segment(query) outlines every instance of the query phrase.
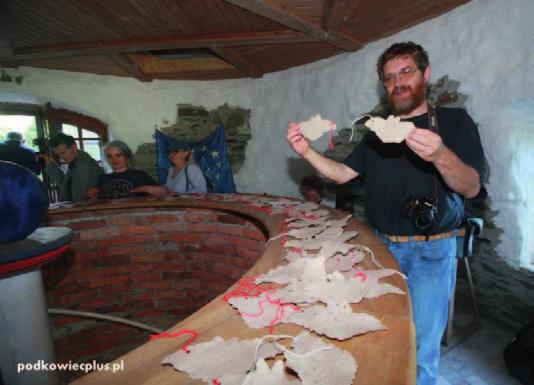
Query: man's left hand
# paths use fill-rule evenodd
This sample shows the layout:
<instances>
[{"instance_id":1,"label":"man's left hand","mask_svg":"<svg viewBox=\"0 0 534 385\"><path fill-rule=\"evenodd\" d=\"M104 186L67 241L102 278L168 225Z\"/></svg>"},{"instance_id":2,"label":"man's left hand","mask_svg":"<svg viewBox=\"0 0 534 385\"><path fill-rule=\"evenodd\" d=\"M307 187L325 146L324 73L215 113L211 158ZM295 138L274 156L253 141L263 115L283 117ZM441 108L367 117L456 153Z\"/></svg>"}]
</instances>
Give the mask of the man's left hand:
<instances>
[{"instance_id":1,"label":"man's left hand","mask_svg":"<svg viewBox=\"0 0 534 385\"><path fill-rule=\"evenodd\" d=\"M433 162L437 161L446 148L442 140L440 135L427 129L415 128L409 132L406 138L406 143L410 149L425 161Z\"/></svg>"}]
</instances>

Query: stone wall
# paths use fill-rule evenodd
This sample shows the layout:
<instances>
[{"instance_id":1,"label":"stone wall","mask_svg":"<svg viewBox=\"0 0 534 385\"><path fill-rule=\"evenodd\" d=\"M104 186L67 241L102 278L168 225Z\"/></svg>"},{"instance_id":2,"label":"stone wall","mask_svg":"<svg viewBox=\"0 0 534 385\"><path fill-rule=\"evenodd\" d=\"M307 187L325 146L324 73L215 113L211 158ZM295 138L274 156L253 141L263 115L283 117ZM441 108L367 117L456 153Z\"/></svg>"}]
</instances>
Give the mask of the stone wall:
<instances>
[{"instance_id":1,"label":"stone wall","mask_svg":"<svg viewBox=\"0 0 534 385\"><path fill-rule=\"evenodd\" d=\"M240 170L245 161L245 150L247 143L251 138L251 130L249 122L251 110L235 107L225 104L209 111L205 107L188 104L178 104L175 122L164 121L159 129L165 134L182 141L191 142L199 142L207 137L220 125L224 125L229 159L234 175ZM143 143L137 149L135 156L139 168L144 170L157 179L156 156L156 148L155 143Z\"/></svg>"}]
</instances>

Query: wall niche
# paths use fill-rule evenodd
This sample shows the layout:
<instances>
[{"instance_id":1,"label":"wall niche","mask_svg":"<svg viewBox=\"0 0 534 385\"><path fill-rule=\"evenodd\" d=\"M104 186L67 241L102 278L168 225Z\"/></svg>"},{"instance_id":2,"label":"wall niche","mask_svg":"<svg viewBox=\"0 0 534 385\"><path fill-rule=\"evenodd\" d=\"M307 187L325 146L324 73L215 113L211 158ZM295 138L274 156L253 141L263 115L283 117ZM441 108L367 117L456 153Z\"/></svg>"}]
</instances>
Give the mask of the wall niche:
<instances>
[{"instance_id":1,"label":"wall niche","mask_svg":"<svg viewBox=\"0 0 534 385\"><path fill-rule=\"evenodd\" d=\"M211 134L220 124L224 124L229 159L235 175L243 165L245 160L245 149L248 142L251 138L250 117L250 110L224 104L212 110L208 110L202 106L179 103L177 107L176 118L174 122L163 121L161 126L157 128L167 135L182 141L193 142L201 141ZM135 156L137 163L137 167L147 172L157 180L156 155L156 149L155 142L141 144L137 149Z\"/></svg>"}]
</instances>

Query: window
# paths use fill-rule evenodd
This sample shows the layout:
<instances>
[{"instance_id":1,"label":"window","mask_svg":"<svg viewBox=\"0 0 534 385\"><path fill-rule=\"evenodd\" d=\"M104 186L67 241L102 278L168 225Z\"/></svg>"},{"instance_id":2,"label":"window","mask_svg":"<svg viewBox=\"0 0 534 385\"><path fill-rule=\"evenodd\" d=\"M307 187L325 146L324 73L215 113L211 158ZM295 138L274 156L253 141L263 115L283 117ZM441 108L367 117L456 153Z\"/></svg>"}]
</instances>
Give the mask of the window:
<instances>
[{"instance_id":1,"label":"window","mask_svg":"<svg viewBox=\"0 0 534 385\"><path fill-rule=\"evenodd\" d=\"M50 151L46 145L46 141L55 134L61 132L73 136L77 143L79 148L85 151L102 165L102 147L108 141L107 125L97 119L70 110L53 108L49 102L44 106L28 104L10 103L0 103L0 140L4 140L7 132L14 131L22 133L25 140L25 145L37 151ZM49 199L52 204L58 200L57 188L46 174L41 175L49 193Z\"/></svg>"},{"instance_id":2,"label":"window","mask_svg":"<svg viewBox=\"0 0 534 385\"><path fill-rule=\"evenodd\" d=\"M61 127L61 131L66 134L74 137L77 143L78 147L86 152L98 162L102 167L102 145L103 147L102 139L98 133L82 127L77 126L67 123L62 123Z\"/></svg>"},{"instance_id":3,"label":"window","mask_svg":"<svg viewBox=\"0 0 534 385\"><path fill-rule=\"evenodd\" d=\"M107 131L107 125L95 118L65 109L59 109L53 108L49 102L46 106L45 114L48 124L50 135L51 137L56 133L61 132L73 136L77 143L78 147L86 152L98 162L102 166L103 161L102 150L103 145L107 142L108 138Z\"/></svg>"}]
</instances>

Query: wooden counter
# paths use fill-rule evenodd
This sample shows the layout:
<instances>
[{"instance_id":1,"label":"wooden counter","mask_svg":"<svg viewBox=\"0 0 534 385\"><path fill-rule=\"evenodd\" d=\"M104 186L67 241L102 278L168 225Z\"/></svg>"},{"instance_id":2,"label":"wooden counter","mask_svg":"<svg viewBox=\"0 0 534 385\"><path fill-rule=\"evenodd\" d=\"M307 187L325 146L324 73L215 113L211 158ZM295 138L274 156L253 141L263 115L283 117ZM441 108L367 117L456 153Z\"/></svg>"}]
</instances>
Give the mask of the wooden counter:
<instances>
[{"instance_id":1,"label":"wooden counter","mask_svg":"<svg viewBox=\"0 0 534 385\"><path fill-rule=\"evenodd\" d=\"M354 384L369 385L375 384L402 385L415 384L416 367L415 336L411 315L411 307L408 295L395 295L389 294L373 299L365 299L360 303L352 306L355 311L368 313L379 319L389 330L373 332L341 342L324 338L327 343L336 345L352 354L359 365ZM177 338L153 340L126 354L114 362L123 362L124 370L114 373L103 371L92 373L72 382L77 385L96 385L113 384L118 385L205 384L201 381L192 381L186 373L178 372L171 367L160 365L163 358L179 349L189 336L185 335ZM279 233L280 223L284 218L283 214L271 215L238 201L241 195L235 195L235 201L227 200L228 196L210 194L201 199L175 198L98 202L70 207L50 209L49 216L51 222L65 215L76 213L86 218L115 210L130 210L134 212L154 208L176 209L193 208L235 213L253 218L263 224L272 238ZM182 329L194 329L198 334L198 338L194 343L209 341L214 337L249 339L269 334L268 328L254 329L247 327L235 309L223 301L221 295L172 328L167 332L176 332ZM359 235L349 242L365 245L373 251L378 262L385 268L399 269L398 265L386 247L378 239L369 228L352 218L344 230L357 230ZM263 254L244 276L257 276L281 264L285 264L283 248L278 240L268 243ZM299 334L304 328L290 324L283 324L275 327L274 334ZM383 279L408 292L405 281L397 274ZM342 218L345 214L330 208L332 219ZM377 268L367 258L359 265L365 268Z\"/></svg>"}]
</instances>

